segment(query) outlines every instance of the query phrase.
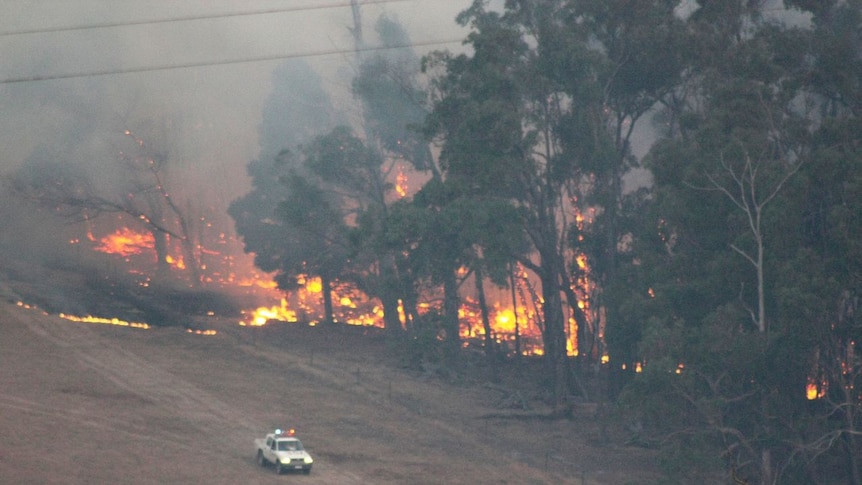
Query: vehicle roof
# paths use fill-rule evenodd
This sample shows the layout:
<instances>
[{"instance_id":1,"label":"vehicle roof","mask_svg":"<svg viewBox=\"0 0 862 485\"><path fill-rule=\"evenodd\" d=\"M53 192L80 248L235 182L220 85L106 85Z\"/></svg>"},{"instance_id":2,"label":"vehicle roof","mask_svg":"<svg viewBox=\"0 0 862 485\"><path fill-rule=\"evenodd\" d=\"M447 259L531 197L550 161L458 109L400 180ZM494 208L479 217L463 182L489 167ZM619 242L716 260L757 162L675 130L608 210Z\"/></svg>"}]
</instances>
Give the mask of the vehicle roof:
<instances>
[{"instance_id":1,"label":"vehicle roof","mask_svg":"<svg viewBox=\"0 0 862 485\"><path fill-rule=\"evenodd\" d=\"M299 439L295 436L291 436L277 435L273 433L270 433L266 436L269 438L274 438L279 441L299 441Z\"/></svg>"}]
</instances>

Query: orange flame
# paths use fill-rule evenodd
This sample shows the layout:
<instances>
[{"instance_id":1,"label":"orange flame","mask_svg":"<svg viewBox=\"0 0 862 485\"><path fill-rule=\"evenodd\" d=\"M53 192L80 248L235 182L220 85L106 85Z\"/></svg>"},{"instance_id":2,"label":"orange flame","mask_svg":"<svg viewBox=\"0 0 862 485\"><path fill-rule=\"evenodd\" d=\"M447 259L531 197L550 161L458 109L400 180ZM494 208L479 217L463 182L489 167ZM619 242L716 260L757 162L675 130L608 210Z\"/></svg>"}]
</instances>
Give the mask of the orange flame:
<instances>
[{"instance_id":1,"label":"orange flame","mask_svg":"<svg viewBox=\"0 0 862 485\"><path fill-rule=\"evenodd\" d=\"M132 255L141 254L143 250L154 248L154 239L151 233L139 233L127 228L123 227L104 237L99 240L99 245L94 248L97 251L110 254L117 254L127 258Z\"/></svg>"},{"instance_id":2,"label":"orange flame","mask_svg":"<svg viewBox=\"0 0 862 485\"><path fill-rule=\"evenodd\" d=\"M806 388L806 400L814 400L819 399L824 397L826 392L827 386L826 382L819 383L813 378L809 376L808 381Z\"/></svg>"},{"instance_id":3,"label":"orange flame","mask_svg":"<svg viewBox=\"0 0 862 485\"><path fill-rule=\"evenodd\" d=\"M398 174L397 172L396 179L395 190L399 197L399 198L403 198L407 196L408 190L408 177L404 172L403 167L399 165Z\"/></svg>"},{"instance_id":4,"label":"orange flame","mask_svg":"<svg viewBox=\"0 0 862 485\"><path fill-rule=\"evenodd\" d=\"M115 317L111 318L96 317L89 315L84 317L80 317L61 313L57 316L64 319L76 322L88 323L105 324L144 329L149 329L151 328L149 324L141 322L130 322Z\"/></svg>"},{"instance_id":5,"label":"orange flame","mask_svg":"<svg viewBox=\"0 0 862 485\"><path fill-rule=\"evenodd\" d=\"M238 325L245 326L262 326L271 320L290 322L298 322L296 312L290 309L286 300L282 298L281 305L267 307L263 306L249 312L243 312L245 319L240 321Z\"/></svg>"},{"instance_id":6,"label":"orange flame","mask_svg":"<svg viewBox=\"0 0 862 485\"><path fill-rule=\"evenodd\" d=\"M165 261L169 264L181 270L186 268L185 262L183 258L181 257L174 258L173 256L167 254Z\"/></svg>"}]
</instances>

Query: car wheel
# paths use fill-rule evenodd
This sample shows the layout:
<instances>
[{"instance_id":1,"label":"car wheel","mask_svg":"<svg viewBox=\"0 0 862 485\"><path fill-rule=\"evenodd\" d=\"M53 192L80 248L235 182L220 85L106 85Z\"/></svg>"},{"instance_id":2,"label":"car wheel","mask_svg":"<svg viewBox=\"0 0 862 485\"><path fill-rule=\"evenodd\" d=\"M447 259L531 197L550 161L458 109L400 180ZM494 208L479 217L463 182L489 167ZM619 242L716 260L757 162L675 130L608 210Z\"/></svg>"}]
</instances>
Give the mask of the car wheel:
<instances>
[{"instance_id":1,"label":"car wheel","mask_svg":"<svg viewBox=\"0 0 862 485\"><path fill-rule=\"evenodd\" d=\"M257 462L261 467L265 467L266 465L266 461L264 457L263 456L262 451L258 451L257 454Z\"/></svg>"},{"instance_id":2,"label":"car wheel","mask_svg":"<svg viewBox=\"0 0 862 485\"><path fill-rule=\"evenodd\" d=\"M282 465L280 461L277 461L275 465L275 471L277 475L281 475L283 472L283 470Z\"/></svg>"}]
</instances>

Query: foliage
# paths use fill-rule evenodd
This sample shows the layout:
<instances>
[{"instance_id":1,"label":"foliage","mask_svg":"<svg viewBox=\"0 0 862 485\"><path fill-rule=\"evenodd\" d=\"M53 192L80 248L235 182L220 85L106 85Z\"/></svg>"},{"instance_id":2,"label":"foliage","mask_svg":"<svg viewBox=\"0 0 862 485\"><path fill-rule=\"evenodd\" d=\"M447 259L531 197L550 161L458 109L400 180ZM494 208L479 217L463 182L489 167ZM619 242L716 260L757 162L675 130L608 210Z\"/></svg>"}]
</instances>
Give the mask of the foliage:
<instances>
[{"instance_id":1,"label":"foliage","mask_svg":"<svg viewBox=\"0 0 862 485\"><path fill-rule=\"evenodd\" d=\"M763 483L811 483L819 476L847 483L862 483L859 338L859 304L862 269L862 152L860 148L860 2L785 2L803 11L792 23L756 1L697 2L689 11L673 0L600 0L507 1L500 9L478 0L456 18L468 31L468 53L435 52L421 61L430 84L420 87L412 53L400 50L364 58L352 87L363 106L365 137L342 126L304 143L289 169L280 171L279 219L297 243L290 256L319 272L356 281L367 293L380 297L390 319L399 300L407 315L408 345L419 362L457 356L459 287L467 274L484 275L502 286L514 261L539 278L546 370L557 406L569 399L572 370L566 348L569 318L577 320L580 359L598 361L607 343L615 379L608 388L630 421L634 443L657 447L670 482L733 480ZM395 160L429 172L429 181L411 198L392 202L388 175ZM407 35L391 20L383 17L376 27L384 46L405 45ZM632 146L651 119L658 137L641 161ZM419 317L418 299L443 289L443 308ZM630 192L624 182L638 168L648 168L653 184ZM317 242L317 254L299 248ZM427 141L439 148L435 161Z\"/></svg>"},{"instance_id":2,"label":"foliage","mask_svg":"<svg viewBox=\"0 0 862 485\"><path fill-rule=\"evenodd\" d=\"M645 162L656 181L644 212L646 222L633 233L633 254L617 301L637 317L623 320L625 327L608 329L611 348L645 366L621 393L621 402L667 457L668 473L686 483L688 470L707 470L750 483L814 483L819 476L847 483L860 483L858 397L854 390L859 372L855 337L858 326L858 259L843 235L859 229L857 216L844 209L855 205L844 191L857 191L860 162L858 132L844 131L858 124L852 101L858 95L855 83L836 80L860 65L856 53L835 40L843 25L837 18L858 18L860 5L809 6L817 16L809 29L767 21L756 7L746 2L703 5L686 20L691 25L687 74L664 107L676 123L652 149ZM805 393L819 390L826 394L809 402Z\"/></svg>"},{"instance_id":3,"label":"foliage","mask_svg":"<svg viewBox=\"0 0 862 485\"><path fill-rule=\"evenodd\" d=\"M426 116L425 94L417 79L419 61L411 49L403 47L410 43L408 35L397 21L384 15L378 19L375 28L386 50L375 53L364 59L352 84L354 93L362 102L366 127L384 150L408 162L418 170L432 170L434 167L430 152L419 131L419 127Z\"/></svg>"},{"instance_id":4,"label":"foliage","mask_svg":"<svg viewBox=\"0 0 862 485\"><path fill-rule=\"evenodd\" d=\"M318 235L302 228L303 218L280 217L276 212L287 196L283 181L300 183L290 175L299 165L297 153L285 149L306 141L319 132L330 128L334 117L326 94L321 88L319 79L306 63L289 62L277 69L274 75L274 89L266 103L261 126L261 152L259 158L248 163L247 170L252 182L252 191L231 203L228 212L234 221L237 233L242 237L246 252L254 254L255 265L264 271L273 273L279 288L287 290L296 287L296 276L315 270L325 260L318 260L319 253L315 249L319 244ZM309 105L297 104L296 99L301 99ZM306 261L311 261L312 268L306 267Z\"/></svg>"}]
</instances>

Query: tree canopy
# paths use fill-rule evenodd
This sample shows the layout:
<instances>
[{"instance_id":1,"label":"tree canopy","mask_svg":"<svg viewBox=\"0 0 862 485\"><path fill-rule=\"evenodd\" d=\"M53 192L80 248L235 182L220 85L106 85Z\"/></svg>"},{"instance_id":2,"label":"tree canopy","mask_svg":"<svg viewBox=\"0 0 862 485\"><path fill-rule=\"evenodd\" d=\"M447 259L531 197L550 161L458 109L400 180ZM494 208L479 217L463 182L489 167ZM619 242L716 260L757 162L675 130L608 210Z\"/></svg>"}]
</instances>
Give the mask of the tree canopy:
<instances>
[{"instance_id":1,"label":"tree canopy","mask_svg":"<svg viewBox=\"0 0 862 485\"><path fill-rule=\"evenodd\" d=\"M839 482L861 484L859 313L862 253L862 158L859 121L862 80L862 2L785 0L785 7L751 1L702 2L601 0L506 1L502 6L477 0L455 20L469 29L466 53L433 52L420 61L408 52L364 58L352 86L365 114L361 126L327 127L291 151L290 170L280 172L269 215L283 227L251 243L278 257L259 261L289 273L299 267L353 282L382 301L389 328L421 334L420 300L443 293L438 315L450 359L458 357L462 286L470 274L476 279L475 294L484 308L484 280L503 287L516 264L535 278L549 400L562 415L572 397L613 400L633 431L632 442L658 447L668 479L679 482L735 480L740 483L816 483L822 475ZM426 174L421 189L399 201L392 197L392 168L396 162ZM391 18L377 23L383 45L405 45L406 35ZM589 396L582 382L594 368L606 382L607 395ZM651 179L631 189L630 181L645 170Z\"/></svg>"}]
</instances>

